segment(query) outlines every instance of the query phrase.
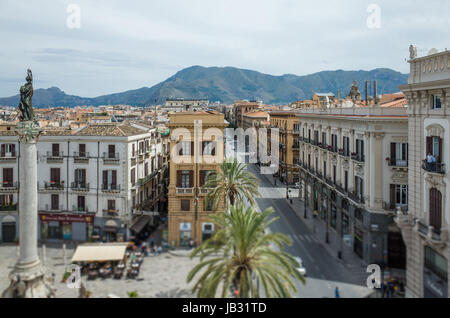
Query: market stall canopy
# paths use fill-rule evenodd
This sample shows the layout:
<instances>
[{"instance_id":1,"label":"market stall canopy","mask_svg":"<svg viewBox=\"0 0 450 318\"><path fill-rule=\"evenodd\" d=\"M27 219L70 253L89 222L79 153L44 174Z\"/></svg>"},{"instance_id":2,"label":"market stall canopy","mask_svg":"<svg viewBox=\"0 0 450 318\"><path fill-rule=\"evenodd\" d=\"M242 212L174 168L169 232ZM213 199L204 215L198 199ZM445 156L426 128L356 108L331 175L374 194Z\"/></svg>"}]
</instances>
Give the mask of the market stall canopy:
<instances>
[{"instance_id":1,"label":"market stall canopy","mask_svg":"<svg viewBox=\"0 0 450 318\"><path fill-rule=\"evenodd\" d=\"M126 250L128 243L87 243L78 246L72 258L72 262L87 262L120 261L124 259Z\"/></svg>"},{"instance_id":2,"label":"market stall canopy","mask_svg":"<svg viewBox=\"0 0 450 318\"><path fill-rule=\"evenodd\" d=\"M144 216L140 216L136 221L130 228L130 230L136 233L140 233L144 227L148 224L151 219L151 216L147 215L142 215Z\"/></svg>"}]
</instances>

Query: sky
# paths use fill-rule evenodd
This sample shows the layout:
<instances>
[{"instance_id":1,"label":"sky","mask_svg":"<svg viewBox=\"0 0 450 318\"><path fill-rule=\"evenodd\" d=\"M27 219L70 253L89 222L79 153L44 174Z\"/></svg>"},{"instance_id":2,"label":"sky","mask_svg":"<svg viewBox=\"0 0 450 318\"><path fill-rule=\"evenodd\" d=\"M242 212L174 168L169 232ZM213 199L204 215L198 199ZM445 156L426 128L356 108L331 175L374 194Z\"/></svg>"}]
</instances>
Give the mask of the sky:
<instances>
[{"instance_id":1,"label":"sky","mask_svg":"<svg viewBox=\"0 0 450 318\"><path fill-rule=\"evenodd\" d=\"M409 44L417 45L419 56L425 56L432 47L442 51L450 47L450 0L381 0L304 1L296 0L150 0L145 1L91 0L0 0L0 98L18 94L19 88L25 81L27 67L32 69L35 89L56 86L68 94L91 97L145 87L150 87L166 79L182 69L193 65L210 66L230 66L253 70L272 75L292 74L304 75L326 70L369 70L385 66L404 73L409 73Z\"/></svg>"}]
</instances>

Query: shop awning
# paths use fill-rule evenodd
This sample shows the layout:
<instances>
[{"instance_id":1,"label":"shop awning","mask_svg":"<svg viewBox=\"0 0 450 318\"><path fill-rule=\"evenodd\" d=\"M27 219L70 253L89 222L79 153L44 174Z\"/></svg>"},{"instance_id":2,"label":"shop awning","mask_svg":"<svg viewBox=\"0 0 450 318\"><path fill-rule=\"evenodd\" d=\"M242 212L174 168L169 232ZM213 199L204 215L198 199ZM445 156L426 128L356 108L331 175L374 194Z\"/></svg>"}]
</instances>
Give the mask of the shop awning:
<instances>
[{"instance_id":1,"label":"shop awning","mask_svg":"<svg viewBox=\"0 0 450 318\"><path fill-rule=\"evenodd\" d=\"M108 220L105 224L103 230L105 232L117 232L118 226L116 222L112 220Z\"/></svg>"},{"instance_id":2,"label":"shop awning","mask_svg":"<svg viewBox=\"0 0 450 318\"><path fill-rule=\"evenodd\" d=\"M136 221L130 228L130 230L136 233L140 233L143 229L149 222L151 220L151 216L147 215L142 215L144 216L140 216Z\"/></svg>"},{"instance_id":3,"label":"shop awning","mask_svg":"<svg viewBox=\"0 0 450 318\"><path fill-rule=\"evenodd\" d=\"M128 243L87 243L78 246L72 258L72 262L92 262L115 261L119 261L124 259L126 250Z\"/></svg>"}]
</instances>

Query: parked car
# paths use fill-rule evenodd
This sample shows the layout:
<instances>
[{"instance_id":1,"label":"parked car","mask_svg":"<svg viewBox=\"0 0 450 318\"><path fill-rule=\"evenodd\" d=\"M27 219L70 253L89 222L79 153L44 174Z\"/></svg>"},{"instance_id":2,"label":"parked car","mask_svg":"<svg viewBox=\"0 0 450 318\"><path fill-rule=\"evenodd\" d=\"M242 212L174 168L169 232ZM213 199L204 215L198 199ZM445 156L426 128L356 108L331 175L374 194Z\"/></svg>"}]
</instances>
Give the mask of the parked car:
<instances>
[{"instance_id":1,"label":"parked car","mask_svg":"<svg viewBox=\"0 0 450 318\"><path fill-rule=\"evenodd\" d=\"M301 275L306 276L306 269L303 265L302 260L300 257L294 257L295 260L299 263L299 267L297 267L297 269Z\"/></svg>"}]
</instances>

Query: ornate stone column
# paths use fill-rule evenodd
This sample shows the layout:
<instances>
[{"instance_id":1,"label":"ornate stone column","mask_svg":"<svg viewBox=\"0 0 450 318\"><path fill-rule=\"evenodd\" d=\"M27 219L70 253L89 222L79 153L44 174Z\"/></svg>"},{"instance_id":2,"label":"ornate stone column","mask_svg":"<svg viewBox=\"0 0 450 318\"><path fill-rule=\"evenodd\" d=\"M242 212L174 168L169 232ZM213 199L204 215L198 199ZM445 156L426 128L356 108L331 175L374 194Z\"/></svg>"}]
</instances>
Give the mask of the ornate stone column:
<instances>
[{"instance_id":1,"label":"ornate stone column","mask_svg":"<svg viewBox=\"0 0 450 318\"><path fill-rule=\"evenodd\" d=\"M37 244L37 227L38 223L37 202L37 148L36 144L39 136L42 131L36 123L32 121L20 121L15 130L19 137L20 145L19 167L21 172L19 182L19 221L20 253L19 258L13 270L9 276L11 282L9 287L3 292L3 297L8 298L43 298L54 297L54 291L49 282L44 278L45 271L39 259Z\"/></svg>"}]
</instances>

